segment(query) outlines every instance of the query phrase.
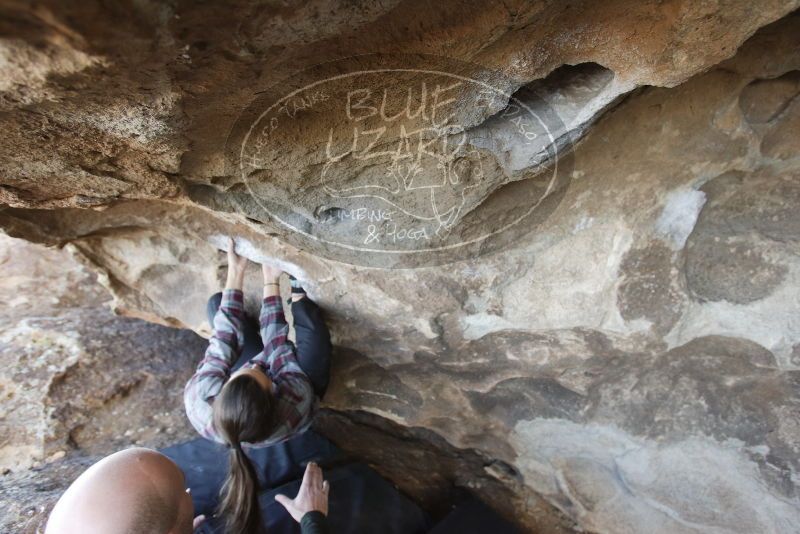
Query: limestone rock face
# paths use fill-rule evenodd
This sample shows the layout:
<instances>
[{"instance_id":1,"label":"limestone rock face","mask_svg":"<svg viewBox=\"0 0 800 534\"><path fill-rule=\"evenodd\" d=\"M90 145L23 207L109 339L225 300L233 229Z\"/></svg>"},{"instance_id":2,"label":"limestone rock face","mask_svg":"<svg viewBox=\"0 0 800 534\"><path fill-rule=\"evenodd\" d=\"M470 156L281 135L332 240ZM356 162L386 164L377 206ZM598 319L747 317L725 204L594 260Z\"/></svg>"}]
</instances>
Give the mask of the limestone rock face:
<instances>
[{"instance_id":1,"label":"limestone rock face","mask_svg":"<svg viewBox=\"0 0 800 534\"><path fill-rule=\"evenodd\" d=\"M223 238L236 235L238 250L257 262L273 258L299 277L326 312L337 350L324 427L340 444L364 456L418 498L429 498L423 487L466 486L532 531L653 532L799 532L800 389L800 19L797 1L621 2L380 2L344 7L332 2L163 4L13 4L2 7L4 70L0 151L0 225L9 235L69 248L96 271L122 314L207 333L203 303L224 278ZM429 469L408 469L397 448L364 449L359 432L381 443L416 443ZM247 305L258 306L258 271L253 265ZM480 465L485 471L470 478L458 473Z\"/></svg>"}]
</instances>

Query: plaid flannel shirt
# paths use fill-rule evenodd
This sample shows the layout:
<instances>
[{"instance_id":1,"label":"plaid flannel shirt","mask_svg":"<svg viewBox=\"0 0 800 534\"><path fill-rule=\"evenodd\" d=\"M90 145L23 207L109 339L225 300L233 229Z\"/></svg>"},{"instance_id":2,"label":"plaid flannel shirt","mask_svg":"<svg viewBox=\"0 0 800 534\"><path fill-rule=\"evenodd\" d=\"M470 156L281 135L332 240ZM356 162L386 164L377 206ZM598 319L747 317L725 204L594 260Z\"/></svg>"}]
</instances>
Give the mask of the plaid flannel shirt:
<instances>
[{"instance_id":1,"label":"plaid flannel shirt","mask_svg":"<svg viewBox=\"0 0 800 534\"><path fill-rule=\"evenodd\" d=\"M273 391L276 397L279 423L272 435L264 441L246 444L251 447L265 447L285 440L307 429L311 422L315 406L315 397L311 383L297 362L294 346L287 338L289 328L285 318L279 295L263 298L260 316L260 330L265 349L244 366L259 367L269 375L273 382ZM214 331L205 354L196 371L185 387L184 398L187 415L192 425L203 437L221 443L225 443L214 428L212 420L212 403L230 376L230 369L241 353L244 341L242 326L244 319L243 295L240 290L226 289L223 293L221 304L214 318Z\"/></svg>"}]
</instances>

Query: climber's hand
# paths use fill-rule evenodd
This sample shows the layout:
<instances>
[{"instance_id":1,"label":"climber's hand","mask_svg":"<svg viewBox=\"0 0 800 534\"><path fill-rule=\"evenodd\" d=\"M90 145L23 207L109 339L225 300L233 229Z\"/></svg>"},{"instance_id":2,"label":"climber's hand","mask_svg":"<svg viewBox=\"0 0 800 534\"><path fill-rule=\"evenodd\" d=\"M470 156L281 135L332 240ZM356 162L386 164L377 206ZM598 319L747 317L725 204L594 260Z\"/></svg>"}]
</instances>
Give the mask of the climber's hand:
<instances>
[{"instance_id":1,"label":"climber's hand","mask_svg":"<svg viewBox=\"0 0 800 534\"><path fill-rule=\"evenodd\" d=\"M329 486L328 482L323 480L323 474L321 468L314 463L310 462L307 466L298 494L295 499L290 499L284 495L276 495L275 500L281 504L295 520L299 523L305 514L312 511L318 511L327 516L328 510L328 500Z\"/></svg>"},{"instance_id":2,"label":"climber's hand","mask_svg":"<svg viewBox=\"0 0 800 534\"><path fill-rule=\"evenodd\" d=\"M263 279L265 284L270 283L276 283L280 277L283 272L280 268L270 264L264 263L262 266Z\"/></svg>"},{"instance_id":3,"label":"climber's hand","mask_svg":"<svg viewBox=\"0 0 800 534\"><path fill-rule=\"evenodd\" d=\"M233 239L229 238L227 255L228 263L228 269L226 287L228 289L237 289L241 290L243 285L244 272L248 262L247 258L236 253L235 248L235 243Z\"/></svg>"}]
</instances>

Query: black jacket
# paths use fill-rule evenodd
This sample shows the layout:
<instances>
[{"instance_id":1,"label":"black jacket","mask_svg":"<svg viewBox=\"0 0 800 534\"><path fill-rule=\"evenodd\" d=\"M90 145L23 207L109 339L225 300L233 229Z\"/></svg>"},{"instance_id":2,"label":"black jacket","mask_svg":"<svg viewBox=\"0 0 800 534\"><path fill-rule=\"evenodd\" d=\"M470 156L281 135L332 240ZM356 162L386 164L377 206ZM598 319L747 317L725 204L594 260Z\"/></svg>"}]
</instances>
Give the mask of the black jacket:
<instances>
[{"instance_id":1,"label":"black jacket","mask_svg":"<svg viewBox=\"0 0 800 534\"><path fill-rule=\"evenodd\" d=\"M321 512L316 511L312 511L305 514L302 518L300 523L301 527L301 534L329 534L327 519Z\"/></svg>"}]
</instances>

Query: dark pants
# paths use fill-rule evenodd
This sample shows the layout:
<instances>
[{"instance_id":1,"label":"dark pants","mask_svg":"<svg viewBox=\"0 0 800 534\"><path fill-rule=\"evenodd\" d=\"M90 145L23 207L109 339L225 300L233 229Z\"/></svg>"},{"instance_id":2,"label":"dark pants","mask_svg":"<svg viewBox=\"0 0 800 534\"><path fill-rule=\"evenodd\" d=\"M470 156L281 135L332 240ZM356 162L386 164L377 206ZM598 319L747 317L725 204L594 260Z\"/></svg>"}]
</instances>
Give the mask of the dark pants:
<instances>
[{"instance_id":1,"label":"dark pants","mask_svg":"<svg viewBox=\"0 0 800 534\"><path fill-rule=\"evenodd\" d=\"M318 306L306 296L298 301L293 302L291 306L296 337L296 351L298 363L310 380L316 395L322 399L328 386L330 370L331 347L330 334ZM262 351L263 347L258 322L248 316L243 324L244 344L241 356L235 363L232 370L236 370ZM207 312L209 323L213 328L213 319L221 303L222 292L212 295L207 304Z\"/></svg>"}]
</instances>

